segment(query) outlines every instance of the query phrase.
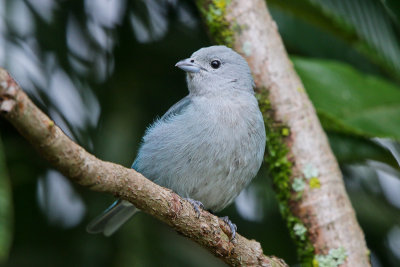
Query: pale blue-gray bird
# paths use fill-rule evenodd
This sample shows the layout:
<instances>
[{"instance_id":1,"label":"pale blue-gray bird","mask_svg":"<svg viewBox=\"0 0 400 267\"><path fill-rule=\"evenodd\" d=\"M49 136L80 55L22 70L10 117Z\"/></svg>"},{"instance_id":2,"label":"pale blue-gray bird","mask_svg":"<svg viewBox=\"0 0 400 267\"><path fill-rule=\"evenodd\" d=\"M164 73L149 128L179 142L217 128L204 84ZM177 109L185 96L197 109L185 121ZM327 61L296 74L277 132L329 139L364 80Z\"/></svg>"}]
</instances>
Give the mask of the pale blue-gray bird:
<instances>
[{"instance_id":1,"label":"pale blue-gray bird","mask_svg":"<svg viewBox=\"0 0 400 267\"><path fill-rule=\"evenodd\" d=\"M198 50L189 58L178 62L175 66L185 71L189 94L170 108L165 114L148 128L144 136L138 153L132 167L149 179L160 185L171 189L182 197L188 198L199 215L199 207L215 212L220 211L232 202L246 185L256 176L263 159L266 139L264 123L253 89L254 84L249 67L244 58L231 49L224 46L212 46ZM107 236L111 235L123 224L138 211L130 202L118 200L101 215L91 222L86 229L91 233L103 233ZM225 218L231 228L233 238L237 227Z\"/></svg>"}]
</instances>

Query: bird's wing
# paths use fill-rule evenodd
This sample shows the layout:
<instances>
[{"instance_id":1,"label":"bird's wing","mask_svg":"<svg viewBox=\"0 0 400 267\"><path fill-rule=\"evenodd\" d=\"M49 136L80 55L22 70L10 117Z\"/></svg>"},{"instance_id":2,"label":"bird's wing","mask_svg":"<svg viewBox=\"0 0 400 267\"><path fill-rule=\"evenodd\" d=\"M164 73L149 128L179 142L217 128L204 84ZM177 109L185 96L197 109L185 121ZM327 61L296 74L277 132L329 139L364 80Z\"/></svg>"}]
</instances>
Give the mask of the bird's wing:
<instances>
[{"instance_id":1,"label":"bird's wing","mask_svg":"<svg viewBox=\"0 0 400 267\"><path fill-rule=\"evenodd\" d=\"M187 108L192 102L191 98L188 96L187 96L182 99L169 108L169 109L160 119L160 120L165 122L174 117L183 114L184 112ZM139 171L137 166L138 166L139 157L137 157L133 163L131 167L137 171Z\"/></svg>"},{"instance_id":2,"label":"bird's wing","mask_svg":"<svg viewBox=\"0 0 400 267\"><path fill-rule=\"evenodd\" d=\"M171 107L161 118L162 121L166 121L171 118L179 115L183 113L186 109L192 102L191 98L188 96L185 97Z\"/></svg>"}]
</instances>

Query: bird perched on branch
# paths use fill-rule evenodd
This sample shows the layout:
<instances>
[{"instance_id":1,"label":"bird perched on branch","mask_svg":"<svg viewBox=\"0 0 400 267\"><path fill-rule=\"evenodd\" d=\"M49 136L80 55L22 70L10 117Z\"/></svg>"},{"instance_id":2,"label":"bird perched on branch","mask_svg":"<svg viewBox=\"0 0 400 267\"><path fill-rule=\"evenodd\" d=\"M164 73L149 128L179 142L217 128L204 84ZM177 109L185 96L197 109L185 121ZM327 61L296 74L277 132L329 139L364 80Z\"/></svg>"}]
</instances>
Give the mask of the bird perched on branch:
<instances>
[{"instance_id":1,"label":"bird perched on branch","mask_svg":"<svg viewBox=\"0 0 400 267\"><path fill-rule=\"evenodd\" d=\"M199 49L189 58L178 62L175 66L185 71L189 94L170 108L165 114L148 128L144 136L138 153L132 167L149 179L162 186L169 188L192 203L199 216L199 207L217 212L229 205L258 172L263 158L266 138L263 120L253 89L254 84L249 67L244 58L231 49L224 46L213 46ZM118 200L88 225L87 230L91 233L103 233L107 236L111 235L123 224L139 210L128 201ZM237 228L226 216L224 220L230 225L233 239Z\"/></svg>"}]
</instances>

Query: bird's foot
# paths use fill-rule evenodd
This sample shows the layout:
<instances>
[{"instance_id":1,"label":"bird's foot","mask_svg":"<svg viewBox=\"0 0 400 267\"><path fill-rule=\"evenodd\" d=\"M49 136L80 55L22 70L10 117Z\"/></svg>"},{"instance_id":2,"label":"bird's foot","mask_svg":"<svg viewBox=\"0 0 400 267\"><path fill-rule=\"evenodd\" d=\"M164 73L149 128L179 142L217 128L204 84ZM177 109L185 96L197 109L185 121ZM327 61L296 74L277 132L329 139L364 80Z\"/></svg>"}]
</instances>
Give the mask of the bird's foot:
<instances>
[{"instance_id":1,"label":"bird's foot","mask_svg":"<svg viewBox=\"0 0 400 267\"><path fill-rule=\"evenodd\" d=\"M189 198L185 198L193 207L196 213L198 218L200 217L200 208L203 209L204 209L204 206L202 202Z\"/></svg>"},{"instance_id":2,"label":"bird's foot","mask_svg":"<svg viewBox=\"0 0 400 267\"><path fill-rule=\"evenodd\" d=\"M228 217L229 216L223 216L225 217L220 217L230 228L231 232L231 236L230 241L233 241L235 239L236 235L237 228L236 224L232 223Z\"/></svg>"}]
</instances>

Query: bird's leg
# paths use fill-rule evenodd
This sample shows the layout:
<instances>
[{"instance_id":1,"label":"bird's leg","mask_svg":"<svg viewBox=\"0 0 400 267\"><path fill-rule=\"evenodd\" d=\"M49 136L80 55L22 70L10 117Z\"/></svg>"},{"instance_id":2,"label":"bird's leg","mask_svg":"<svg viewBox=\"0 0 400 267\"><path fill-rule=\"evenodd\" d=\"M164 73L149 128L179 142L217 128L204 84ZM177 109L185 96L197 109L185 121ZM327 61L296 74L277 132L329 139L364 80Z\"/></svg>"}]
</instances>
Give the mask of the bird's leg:
<instances>
[{"instance_id":1,"label":"bird's leg","mask_svg":"<svg viewBox=\"0 0 400 267\"><path fill-rule=\"evenodd\" d=\"M200 208L203 209L204 209L204 207L203 203L197 200L196 200L189 198L185 198L185 200L187 200L193 207L196 212L198 219L200 216Z\"/></svg>"},{"instance_id":2,"label":"bird's leg","mask_svg":"<svg viewBox=\"0 0 400 267\"><path fill-rule=\"evenodd\" d=\"M225 216L223 217L219 217L230 227L231 233L231 237L230 241L233 241L235 239L237 228L236 224L232 223L228 217L229 216Z\"/></svg>"}]
</instances>

